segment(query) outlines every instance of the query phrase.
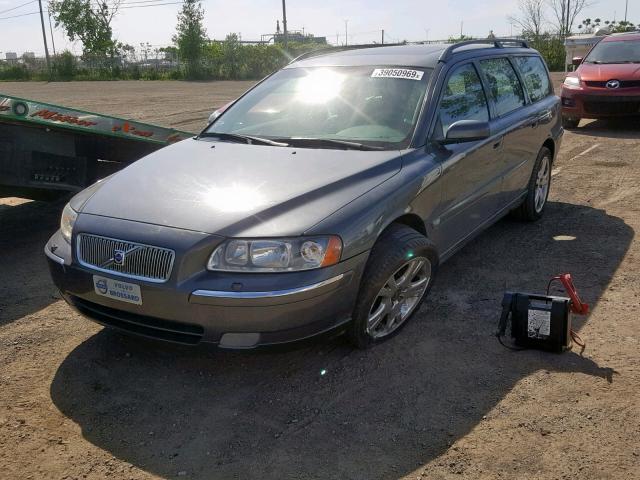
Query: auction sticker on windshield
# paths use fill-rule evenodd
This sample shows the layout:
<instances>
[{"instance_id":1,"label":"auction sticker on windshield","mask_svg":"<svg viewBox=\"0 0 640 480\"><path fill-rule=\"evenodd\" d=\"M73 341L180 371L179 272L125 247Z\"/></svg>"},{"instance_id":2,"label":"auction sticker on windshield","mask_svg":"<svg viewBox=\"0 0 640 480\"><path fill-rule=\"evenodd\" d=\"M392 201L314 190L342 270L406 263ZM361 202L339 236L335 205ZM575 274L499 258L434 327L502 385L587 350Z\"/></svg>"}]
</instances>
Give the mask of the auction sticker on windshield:
<instances>
[{"instance_id":1,"label":"auction sticker on windshield","mask_svg":"<svg viewBox=\"0 0 640 480\"><path fill-rule=\"evenodd\" d=\"M102 296L125 302L142 305L141 289L139 285L94 275L93 278L95 294Z\"/></svg>"},{"instance_id":2,"label":"auction sticker on windshield","mask_svg":"<svg viewBox=\"0 0 640 480\"><path fill-rule=\"evenodd\" d=\"M374 70L371 76L373 78L395 78L417 80L421 80L423 76L424 72L419 70L407 69L374 69Z\"/></svg>"}]
</instances>

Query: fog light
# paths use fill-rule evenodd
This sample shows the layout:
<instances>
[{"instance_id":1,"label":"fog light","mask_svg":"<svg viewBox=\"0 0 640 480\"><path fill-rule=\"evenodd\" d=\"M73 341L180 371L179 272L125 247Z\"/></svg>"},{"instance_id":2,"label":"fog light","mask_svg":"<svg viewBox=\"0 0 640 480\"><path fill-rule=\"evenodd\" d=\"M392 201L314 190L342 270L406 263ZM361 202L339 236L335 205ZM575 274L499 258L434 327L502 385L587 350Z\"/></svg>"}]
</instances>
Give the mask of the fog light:
<instances>
[{"instance_id":1,"label":"fog light","mask_svg":"<svg viewBox=\"0 0 640 480\"><path fill-rule=\"evenodd\" d=\"M575 107L575 103L574 99L565 97L562 97L562 105L568 107Z\"/></svg>"}]
</instances>

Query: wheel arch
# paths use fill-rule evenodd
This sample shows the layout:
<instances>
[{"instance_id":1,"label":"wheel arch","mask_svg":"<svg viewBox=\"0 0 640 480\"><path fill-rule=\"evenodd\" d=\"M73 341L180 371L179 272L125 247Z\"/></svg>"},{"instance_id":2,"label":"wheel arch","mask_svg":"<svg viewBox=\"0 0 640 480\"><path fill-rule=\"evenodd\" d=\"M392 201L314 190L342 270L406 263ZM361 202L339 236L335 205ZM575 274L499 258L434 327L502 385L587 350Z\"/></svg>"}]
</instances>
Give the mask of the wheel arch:
<instances>
[{"instance_id":1,"label":"wheel arch","mask_svg":"<svg viewBox=\"0 0 640 480\"><path fill-rule=\"evenodd\" d=\"M385 230L394 224L398 224L407 226L415 230L419 233L423 235L428 238L428 236L425 224L421 217L416 214L405 214L396 218L392 221L386 226Z\"/></svg>"},{"instance_id":2,"label":"wheel arch","mask_svg":"<svg viewBox=\"0 0 640 480\"><path fill-rule=\"evenodd\" d=\"M552 164L555 159L556 153L556 145L553 139L549 137L545 141L541 147L545 147L549 149L551 153L551 158Z\"/></svg>"},{"instance_id":3,"label":"wheel arch","mask_svg":"<svg viewBox=\"0 0 640 480\"><path fill-rule=\"evenodd\" d=\"M433 242L428 233L424 220L418 215L414 213L410 213L404 214L398 216L388 223L386 227L381 230L376 240L377 243L383 235L391 228L395 226L404 226L412 229L426 238L432 244L435 254L434 262L437 266L440 262L440 254L436 246Z\"/></svg>"}]
</instances>

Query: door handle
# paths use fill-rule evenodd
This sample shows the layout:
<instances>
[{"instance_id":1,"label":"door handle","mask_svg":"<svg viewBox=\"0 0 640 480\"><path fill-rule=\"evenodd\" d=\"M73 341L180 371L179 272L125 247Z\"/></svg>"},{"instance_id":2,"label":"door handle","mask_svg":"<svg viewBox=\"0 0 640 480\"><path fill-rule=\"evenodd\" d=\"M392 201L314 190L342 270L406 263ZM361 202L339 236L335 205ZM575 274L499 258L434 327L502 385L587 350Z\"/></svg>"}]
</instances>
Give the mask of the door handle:
<instances>
[{"instance_id":1,"label":"door handle","mask_svg":"<svg viewBox=\"0 0 640 480\"><path fill-rule=\"evenodd\" d=\"M502 145L504 140L504 136L497 141L493 144L493 148L497 150L497 149L501 148Z\"/></svg>"},{"instance_id":2,"label":"door handle","mask_svg":"<svg viewBox=\"0 0 640 480\"><path fill-rule=\"evenodd\" d=\"M540 123L543 123L549 121L552 117L553 116L551 111L548 110L546 111L538 117L537 121Z\"/></svg>"},{"instance_id":3,"label":"door handle","mask_svg":"<svg viewBox=\"0 0 640 480\"><path fill-rule=\"evenodd\" d=\"M548 110L546 111L545 111L536 118L535 118L531 124L532 128L536 128L542 123L547 123L552 117L552 112Z\"/></svg>"}]
</instances>

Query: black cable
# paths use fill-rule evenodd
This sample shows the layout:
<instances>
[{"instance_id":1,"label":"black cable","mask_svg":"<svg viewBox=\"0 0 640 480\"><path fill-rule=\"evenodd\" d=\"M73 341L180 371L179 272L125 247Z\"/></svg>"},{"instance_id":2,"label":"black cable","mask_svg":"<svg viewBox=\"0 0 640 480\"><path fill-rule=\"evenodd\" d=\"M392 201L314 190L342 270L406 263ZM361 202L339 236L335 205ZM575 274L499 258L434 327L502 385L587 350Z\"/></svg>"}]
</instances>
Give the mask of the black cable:
<instances>
[{"instance_id":1,"label":"black cable","mask_svg":"<svg viewBox=\"0 0 640 480\"><path fill-rule=\"evenodd\" d=\"M513 351L519 351L528 350L528 348L526 347L514 347L507 345L504 342L503 344L502 337L498 334L497 333L496 337L501 345L506 348Z\"/></svg>"}]
</instances>

